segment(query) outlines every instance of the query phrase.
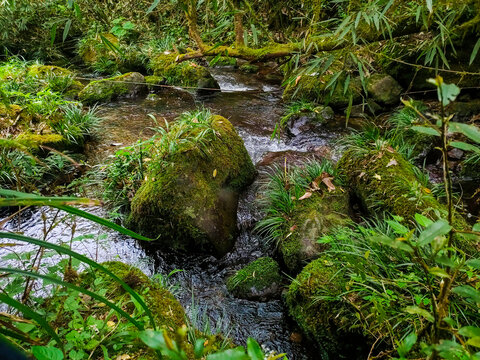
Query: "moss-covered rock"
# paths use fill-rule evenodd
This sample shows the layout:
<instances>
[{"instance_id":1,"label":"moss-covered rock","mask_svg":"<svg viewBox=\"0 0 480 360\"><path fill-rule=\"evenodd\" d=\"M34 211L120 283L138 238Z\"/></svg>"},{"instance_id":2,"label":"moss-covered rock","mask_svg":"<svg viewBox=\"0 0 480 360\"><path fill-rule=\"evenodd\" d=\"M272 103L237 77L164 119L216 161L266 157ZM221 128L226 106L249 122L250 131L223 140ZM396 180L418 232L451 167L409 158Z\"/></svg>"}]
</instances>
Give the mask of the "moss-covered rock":
<instances>
[{"instance_id":1,"label":"moss-covered rock","mask_svg":"<svg viewBox=\"0 0 480 360\"><path fill-rule=\"evenodd\" d=\"M175 61L180 54L172 53L160 54L151 59L150 66L153 70L155 76L163 77L169 85L174 85L197 88L212 89L219 89L219 85L206 68L191 61L186 61L178 63Z\"/></svg>"},{"instance_id":2,"label":"moss-covered rock","mask_svg":"<svg viewBox=\"0 0 480 360\"><path fill-rule=\"evenodd\" d=\"M318 358L325 359L336 359L341 358L340 354L347 354L346 349L352 346L354 333L348 329L356 320L353 307L342 299L341 295L345 292L346 281L341 274L340 269L326 257L321 257L308 264L298 275L289 287L286 297L286 302L289 314L297 323L305 335L318 346L320 353ZM346 337L350 340L345 342Z\"/></svg>"},{"instance_id":3,"label":"moss-covered rock","mask_svg":"<svg viewBox=\"0 0 480 360\"><path fill-rule=\"evenodd\" d=\"M309 74L299 76L296 81L287 84L283 94L283 99L287 101L295 99L299 99L323 103L327 103L334 108L343 108L348 106L351 98L354 105L362 101L362 93L363 91L361 81L359 77L352 78L348 84L347 91L344 91L344 85L346 81L346 76L342 75L337 78L335 90L331 94L331 86L327 90L327 86L336 74L313 75Z\"/></svg>"},{"instance_id":4,"label":"moss-covered rock","mask_svg":"<svg viewBox=\"0 0 480 360\"><path fill-rule=\"evenodd\" d=\"M215 136L204 140L201 148L195 143L173 154L162 153L151 160L151 169L145 181L137 192L131 203L131 213L128 219L129 226L142 233L158 239L155 244L177 249L212 252L221 256L231 249L235 241L238 198L238 193L253 181L256 171L241 139L230 122L221 116L212 116L209 121L211 129L215 132ZM198 134L193 130L185 131L173 125L169 132L175 134L180 131L185 136L194 137Z\"/></svg>"},{"instance_id":5,"label":"moss-covered rock","mask_svg":"<svg viewBox=\"0 0 480 360\"><path fill-rule=\"evenodd\" d=\"M67 69L57 66L36 64L28 67L26 74L27 77L35 78L41 81L48 82L49 88L53 91L60 92L66 97L73 98L77 97L79 93L84 87L82 83L75 79L75 73Z\"/></svg>"},{"instance_id":6,"label":"moss-covered rock","mask_svg":"<svg viewBox=\"0 0 480 360\"><path fill-rule=\"evenodd\" d=\"M90 82L79 94L79 99L83 102L89 104L100 102L105 102L123 96L134 96L146 91L147 89L144 76L139 73L133 72L105 79L98 80Z\"/></svg>"},{"instance_id":7,"label":"moss-covered rock","mask_svg":"<svg viewBox=\"0 0 480 360\"><path fill-rule=\"evenodd\" d=\"M279 240L278 249L285 265L291 273L297 273L307 263L319 257L323 249L317 240L323 235L327 233L333 228L346 225L351 221L349 215L349 199L348 194L338 187L334 191L330 192L324 191L316 191L308 198L303 200L299 200L295 208L294 213L289 222L289 231L284 238Z\"/></svg>"},{"instance_id":8,"label":"moss-covered rock","mask_svg":"<svg viewBox=\"0 0 480 360\"><path fill-rule=\"evenodd\" d=\"M272 297L278 295L282 280L278 263L270 257L262 257L252 262L242 269L238 271L233 275L227 279L226 285L228 290L235 296L240 298L265 301Z\"/></svg>"},{"instance_id":9,"label":"moss-covered rock","mask_svg":"<svg viewBox=\"0 0 480 360\"><path fill-rule=\"evenodd\" d=\"M247 73L254 74L258 72L259 70L259 66L254 64L248 63L241 65L239 68L240 71Z\"/></svg>"},{"instance_id":10,"label":"moss-covered rock","mask_svg":"<svg viewBox=\"0 0 480 360\"><path fill-rule=\"evenodd\" d=\"M354 150L346 151L337 165L339 170L343 175L351 189L361 201L365 210L372 214L382 214L386 212L400 216L407 221L413 221L416 213L422 214L435 220L440 217L447 218L447 208L432 195L431 190L423 186L415 174L414 167L392 148L386 146L379 149L367 150L361 153ZM454 221L454 227L458 229L469 229L468 225L463 217L457 214ZM457 235L457 245L467 250L471 250L472 243L463 237Z\"/></svg>"},{"instance_id":11,"label":"moss-covered rock","mask_svg":"<svg viewBox=\"0 0 480 360\"><path fill-rule=\"evenodd\" d=\"M25 133L21 133L16 139L19 143L29 148L37 148L42 145L50 147L57 149L62 149L65 144L65 140L63 136L59 134L41 134Z\"/></svg>"},{"instance_id":12,"label":"moss-covered rock","mask_svg":"<svg viewBox=\"0 0 480 360\"><path fill-rule=\"evenodd\" d=\"M398 82L394 78L389 75L383 74L372 74L367 80L367 91L369 96L376 102L382 105L391 106L398 104L400 100L400 95L402 91L402 88Z\"/></svg>"}]
</instances>

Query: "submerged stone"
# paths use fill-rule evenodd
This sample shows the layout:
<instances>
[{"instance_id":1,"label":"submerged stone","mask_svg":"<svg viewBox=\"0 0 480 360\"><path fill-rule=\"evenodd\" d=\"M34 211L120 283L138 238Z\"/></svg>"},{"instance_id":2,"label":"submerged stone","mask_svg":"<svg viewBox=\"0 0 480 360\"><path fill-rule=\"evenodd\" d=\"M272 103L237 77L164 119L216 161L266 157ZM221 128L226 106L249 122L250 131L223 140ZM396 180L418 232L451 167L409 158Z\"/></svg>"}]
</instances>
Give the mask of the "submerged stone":
<instances>
[{"instance_id":1,"label":"submerged stone","mask_svg":"<svg viewBox=\"0 0 480 360\"><path fill-rule=\"evenodd\" d=\"M242 140L238 135L230 122L221 116L212 116L209 122L215 135L203 140L203 144L198 146L194 143L173 154L163 154L151 160L150 171L131 203L131 213L128 219L129 226L144 234L157 239L154 244L165 248L196 252L205 251L221 256L230 251L234 244L237 231L237 220L238 193L252 182L256 173L255 169ZM191 137L198 135L195 131L176 128L174 123L169 133L184 134L186 143L193 141Z\"/></svg>"},{"instance_id":2,"label":"submerged stone","mask_svg":"<svg viewBox=\"0 0 480 360\"><path fill-rule=\"evenodd\" d=\"M238 271L233 275L227 279L226 285L228 290L236 297L245 299L265 301L278 295L281 287L282 279L280 272L280 268L277 262L271 258L267 257L262 257L252 262L242 269Z\"/></svg>"},{"instance_id":3,"label":"submerged stone","mask_svg":"<svg viewBox=\"0 0 480 360\"><path fill-rule=\"evenodd\" d=\"M133 72L105 79L98 80L90 82L79 94L79 99L83 102L89 104L100 102L106 102L122 96L134 96L146 92L147 88L145 84L145 79L143 75L135 72Z\"/></svg>"}]
</instances>

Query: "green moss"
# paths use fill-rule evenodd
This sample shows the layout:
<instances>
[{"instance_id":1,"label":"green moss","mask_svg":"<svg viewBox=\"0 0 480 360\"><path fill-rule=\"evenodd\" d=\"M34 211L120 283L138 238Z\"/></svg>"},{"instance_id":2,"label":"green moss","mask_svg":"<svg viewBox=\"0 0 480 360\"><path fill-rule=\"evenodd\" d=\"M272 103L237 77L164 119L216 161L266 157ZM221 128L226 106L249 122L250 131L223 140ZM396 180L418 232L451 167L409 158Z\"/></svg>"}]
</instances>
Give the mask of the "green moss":
<instances>
[{"instance_id":1,"label":"green moss","mask_svg":"<svg viewBox=\"0 0 480 360\"><path fill-rule=\"evenodd\" d=\"M232 57L224 56L220 56L217 60L217 57L209 56L207 56L206 59L209 63L210 66L230 66L236 67L237 65L237 59ZM216 60L213 65L212 64L212 62L215 58Z\"/></svg>"},{"instance_id":2,"label":"green moss","mask_svg":"<svg viewBox=\"0 0 480 360\"><path fill-rule=\"evenodd\" d=\"M283 99L286 101L297 99L322 103L326 103L335 108L341 108L349 106L350 97L352 97L354 105L362 100L362 95L363 89L361 83L360 78L352 78L346 92L344 90L344 84L346 80L346 75L340 75L336 81L337 84L332 94L330 86L327 90L326 87L336 74L329 74L320 76L304 74L300 77L298 81L294 81L288 84L285 89L283 95Z\"/></svg>"},{"instance_id":3,"label":"green moss","mask_svg":"<svg viewBox=\"0 0 480 360\"><path fill-rule=\"evenodd\" d=\"M165 245L171 248L205 250L223 254L229 251L234 241L236 230L236 213L238 198L238 192L251 183L255 175L255 169L241 139L230 122L221 116L212 116L211 125L217 135L207 140L201 150L196 146L189 147L173 155L161 154L158 159L152 158L151 169L146 179L131 202L131 213L128 220L129 225L138 231L155 238L160 236L157 243ZM181 135L190 138L197 134L187 132ZM174 124L170 131L174 133L178 131Z\"/></svg>"},{"instance_id":4,"label":"green moss","mask_svg":"<svg viewBox=\"0 0 480 360\"><path fill-rule=\"evenodd\" d=\"M352 150L346 151L337 165L339 170L347 180L348 184L361 201L368 212L381 215L386 212L403 217L407 221L414 221L415 214L419 213L433 219L443 218L447 218L447 208L434 197L429 189L422 186L415 174L413 166L409 163L399 154L390 147L375 149L360 155L357 151ZM455 217L454 226L458 229L468 229L468 224L458 213ZM458 245L466 249L470 249L470 242L464 242L464 237L457 236Z\"/></svg>"},{"instance_id":5,"label":"green moss","mask_svg":"<svg viewBox=\"0 0 480 360\"><path fill-rule=\"evenodd\" d=\"M240 66L239 70L246 73L257 73L259 69L259 67L260 66L248 63L241 66Z\"/></svg>"},{"instance_id":6,"label":"green moss","mask_svg":"<svg viewBox=\"0 0 480 360\"><path fill-rule=\"evenodd\" d=\"M150 66L153 70L155 76L163 77L169 85L174 85L197 88L197 87L208 88L219 88L218 84L213 78L206 68L191 61L186 61L178 63L176 61L179 55L179 54L174 53L172 54L164 54L158 55L151 60Z\"/></svg>"},{"instance_id":7,"label":"green moss","mask_svg":"<svg viewBox=\"0 0 480 360\"><path fill-rule=\"evenodd\" d=\"M62 147L65 140L62 135L56 134L38 134L26 133L22 133L15 139L20 143L30 148L37 148L41 145L49 146L50 147L57 148Z\"/></svg>"},{"instance_id":8,"label":"green moss","mask_svg":"<svg viewBox=\"0 0 480 360\"><path fill-rule=\"evenodd\" d=\"M282 279L279 266L277 262L271 258L267 257L262 257L252 262L242 269L236 272L235 274L228 278L226 283L227 289L238 297L243 298L255 298L270 295L265 293L269 291L274 292L276 291L281 283Z\"/></svg>"},{"instance_id":9,"label":"green moss","mask_svg":"<svg viewBox=\"0 0 480 360\"><path fill-rule=\"evenodd\" d=\"M349 327L355 320L355 316L351 306L342 300L341 294L345 291L346 282L339 270L327 257L321 257L307 265L290 285L286 296L286 303L290 315L297 323L308 338L317 344L322 352L319 358L326 359L337 353L342 341L342 330Z\"/></svg>"},{"instance_id":10,"label":"green moss","mask_svg":"<svg viewBox=\"0 0 480 360\"><path fill-rule=\"evenodd\" d=\"M106 102L121 96L134 95L147 89L144 84L145 80L142 74L131 72L125 74L105 79L90 82L79 94L79 99L83 102L90 104L97 102Z\"/></svg>"},{"instance_id":11,"label":"green moss","mask_svg":"<svg viewBox=\"0 0 480 360\"><path fill-rule=\"evenodd\" d=\"M309 198L298 202L287 226L288 230L278 244L278 249L285 265L291 273L296 273L308 262L318 257L322 250L321 246L316 242L319 238L327 233L332 229L339 226L344 226L350 222L349 214L349 199L347 194L342 189L338 188L335 191L330 193L326 191L316 192Z\"/></svg>"}]
</instances>

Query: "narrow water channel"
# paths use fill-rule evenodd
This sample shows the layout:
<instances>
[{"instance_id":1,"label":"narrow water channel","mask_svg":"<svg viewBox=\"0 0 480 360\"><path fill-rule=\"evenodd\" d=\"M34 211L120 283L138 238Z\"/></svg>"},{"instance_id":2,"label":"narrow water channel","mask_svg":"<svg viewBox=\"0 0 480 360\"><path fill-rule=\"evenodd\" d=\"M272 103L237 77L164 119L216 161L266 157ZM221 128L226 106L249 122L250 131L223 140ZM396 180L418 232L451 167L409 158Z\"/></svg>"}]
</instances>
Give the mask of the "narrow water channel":
<instances>
[{"instance_id":1,"label":"narrow water channel","mask_svg":"<svg viewBox=\"0 0 480 360\"><path fill-rule=\"evenodd\" d=\"M6 230L22 231L26 236L43 237L43 215L50 220L61 219L60 224L49 235L49 241L70 242L72 224L75 224L75 237L81 238L73 244L73 249L98 261L120 260L138 267L148 274L160 273L167 274L175 269L183 269L172 276L171 281L179 285L176 295L191 317L193 324L202 329L208 321L211 328L225 333L239 344L243 344L250 335L268 349L287 353L290 359L315 359L301 342L290 340L298 337L292 335L296 330L289 321L281 299L259 302L237 299L228 293L225 284L226 278L237 270L259 257L271 255L271 251L252 230L261 215L256 204L263 173L275 162L289 163L330 153L332 141L338 134L329 130L318 131L297 129L296 136L284 137L279 140L270 140L275 123L283 113L280 86L250 75L241 74L230 70L216 70L214 74L223 91L207 96L198 97L182 90L162 90L153 97L130 99L104 105L100 108L101 123L95 141L88 145L87 154L90 165L109 162L109 157L122 147L135 143L138 139L150 137L156 122L147 114L151 114L159 121L173 121L180 113L202 106L211 108L213 112L228 118L235 126L260 174L256 181L241 196L238 212L239 237L233 250L221 259L203 255L184 255L169 253L148 254L133 240L81 219L76 219L46 208L28 212L7 224ZM101 208L88 209L99 215L105 215L105 210Z\"/></svg>"}]
</instances>

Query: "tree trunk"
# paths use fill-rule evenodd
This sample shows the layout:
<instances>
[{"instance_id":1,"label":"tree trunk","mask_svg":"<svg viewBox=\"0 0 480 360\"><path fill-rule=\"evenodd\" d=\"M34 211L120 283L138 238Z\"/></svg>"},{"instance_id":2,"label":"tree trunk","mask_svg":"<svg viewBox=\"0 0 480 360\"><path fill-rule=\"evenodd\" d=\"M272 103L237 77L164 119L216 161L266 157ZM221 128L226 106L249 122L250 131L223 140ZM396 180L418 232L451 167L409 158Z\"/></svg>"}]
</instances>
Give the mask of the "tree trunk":
<instances>
[{"instance_id":1,"label":"tree trunk","mask_svg":"<svg viewBox=\"0 0 480 360\"><path fill-rule=\"evenodd\" d=\"M197 0L189 0L187 5L187 9L185 13L187 20L189 35L192 40L196 43L200 51L203 52L205 51L205 46L201 38L200 33L197 26L197 8L196 10Z\"/></svg>"},{"instance_id":2,"label":"tree trunk","mask_svg":"<svg viewBox=\"0 0 480 360\"><path fill-rule=\"evenodd\" d=\"M234 25L236 46L239 47L245 46L244 40L244 36L243 19L243 12L239 11L237 11L234 16Z\"/></svg>"}]
</instances>

